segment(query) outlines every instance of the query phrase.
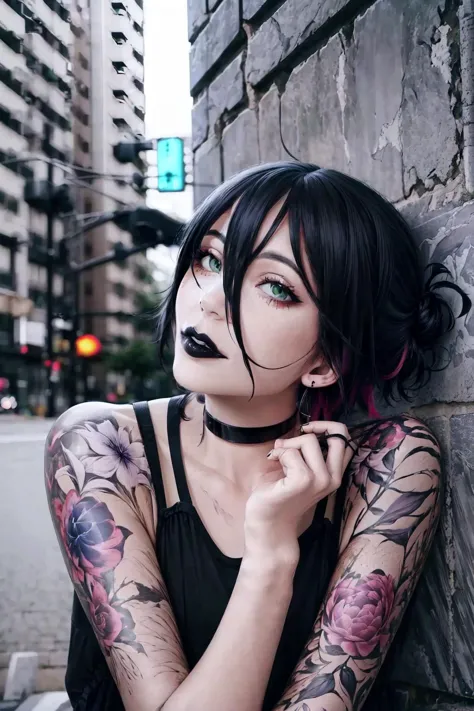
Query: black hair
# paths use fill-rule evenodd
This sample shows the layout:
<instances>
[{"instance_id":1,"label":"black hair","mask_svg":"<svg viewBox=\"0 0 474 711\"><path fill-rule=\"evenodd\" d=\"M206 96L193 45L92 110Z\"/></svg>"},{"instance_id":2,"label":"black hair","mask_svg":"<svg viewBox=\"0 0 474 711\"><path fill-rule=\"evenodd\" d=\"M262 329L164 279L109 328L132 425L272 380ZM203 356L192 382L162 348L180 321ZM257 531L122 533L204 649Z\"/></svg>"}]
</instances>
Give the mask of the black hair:
<instances>
[{"instance_id":1,"label":"black hair","mask_svg":"<svg viewBox=\"0 0 474 711\"><path fill-rule=\"evenodd\" d=\"M320 325L315 346L339 376L337 384L319 391L306 391L308 415L330 418L351 410L355 404L363 405L370 415L374 415L373 388L379 389L388 403L398 396L408 400L411 392L424 385L439 364L434 349L440 338L454 326L455 316L449 303L439 293L440 287L448 287L460 294L462 305L459 316L465 315L471 307L471 300L450 278L449 270L441 264L430 264L427 279L413 234L400 213L383 197L363 183L338 171L298 162L282 162L256 167L239 174L216 189L201 205L184 230L174 280L160 311L158 332L161 354L174 327L176 297L181 281L192 264L203 238L211 227L226 211L235 206L228 228L224 246L223 288L236 337L253 384L252 363L244 349L241 327L240 300L243 279L250 264L269 241L284 219L288 218L292 250L306 287L318 308ZM282 200L282 206L272 226L258 247L256 243L264 221L270 210ZM303 268L301 234L316 288L315 294Z\"/></svg>"}]
</instances>

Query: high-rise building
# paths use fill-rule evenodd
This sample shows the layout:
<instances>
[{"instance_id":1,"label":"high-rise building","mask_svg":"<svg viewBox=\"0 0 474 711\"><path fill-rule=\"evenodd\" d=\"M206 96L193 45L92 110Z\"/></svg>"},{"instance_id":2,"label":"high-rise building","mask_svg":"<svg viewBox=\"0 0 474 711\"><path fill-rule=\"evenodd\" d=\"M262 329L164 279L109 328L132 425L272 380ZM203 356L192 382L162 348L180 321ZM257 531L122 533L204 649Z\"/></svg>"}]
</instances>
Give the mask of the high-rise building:
<instances>
[{"instance_id":1,"label":"high-rise building","mask_svg":"<svg viewBox=\"0 0 474 711\"><path fill-rule=\"evenodd\" d=\"M72 137L70 117L71 78L69 56L70 34L69 12L65 4L56 0L0 0L0 376L5 391L5 379L10 381L8 388L18 396L22 404L26 406L27 396L43 398L47 387L45 368L42 362L46 331L46 215L24 201L25 184L31 180L47 180L48 161L54 161L54 181L59 184L65 180L72 157ZM59 305L63 292L63 280L57 273L53 286L54 299ZM59 220L55 226L55 240L61 239L63 226Z\"/></svg>"},{"instance_id":2,"label":"high-rise building","mask_svg":"<svg viewBox=\"0 0 474 711\"><path fill-rule=\"evenodd\" d=\"M114 158L114 144L144 138L144 53L142 0L115 1L103 0L0 0L0 378L10 380L10 388L26 407L27 403L34 409L45 404L45 394L48 386L44 361L46 338L46 215L24 201L25 182L46 179L49 160L54 162L54 184L68 183L75 203L75 216L55 221L55 244L66 232L80 227L82 216L142 203L145 199L133 180L133 173L145 174L146 164L138 157L134 165L123 165ZM137 255L121 263L111 263L84 273L80 280L80 311L85 314L80 323L81 330L97 334L106 349L123 346L137 334L130 319L103 315L117 312L134 313L137 292L150 290L150 267L144 255ZM110 222L70 243L72 255L77 262L103 255L118 241L130 246L131 236ZM57 312L66 314L63 320L55 318L55 350L66 347L68 284L58 269L54 277L54 296ZM66 406L62 372L57 390L59 410ZM94 376L89 374L88 383L94 385Z\"/></svg>"},{"instance_id":3,"label":"high-rise building","mask_svg":"<svg viewBox=\"0 0 474 711\"><path fill-rule=\"evenodd\" d=\"M72 31L74 38L73 71L75 88L72 102L75 164L83 169L81 177L94 189L78 189L78 202L83 213L99 213L139 204L145 200L133 183L133 173L144 176L147 165L138 157L135 165L119 163L114 154L114 146L121 142L142 139L144 131L144 71L143 6L141 0L114 2L107 0L71 0ZM82 280L81 307L85 315L81 322L84 331L95 333L107 349L124 346L136 335L131 320L102 314L133 313L136 309L136 293L149 288L149 265L144 255L136 255L123 262L110 263L85 273ZM82 258L89 259L105 254L117 241L131 247L131 236L111 222L83 235ZM90 379L94 387L94 379L101 370L96 368Z\"/></svg>"}]
</instances>

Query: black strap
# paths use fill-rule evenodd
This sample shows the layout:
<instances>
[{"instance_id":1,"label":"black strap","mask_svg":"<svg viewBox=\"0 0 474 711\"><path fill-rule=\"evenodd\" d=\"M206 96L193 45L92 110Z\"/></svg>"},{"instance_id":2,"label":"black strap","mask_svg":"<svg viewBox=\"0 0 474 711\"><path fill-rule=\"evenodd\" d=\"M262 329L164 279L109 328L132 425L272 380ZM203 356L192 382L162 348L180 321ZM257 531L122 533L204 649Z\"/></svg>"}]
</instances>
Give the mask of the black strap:
<instances>
[{"instance_id":1,"label":"black strap","mask_svg":"<svg viewBox=\"0 0 474 711\"><path fill-rule=\"evenodd\" d=\"M144 447L145 453L149 466L152 480L159 509L161 510L166 508L166 500L155 434L152 420L149 408L148 402L133 403L133 406Z\"/></svg>"},{"instance_id":2,"label":"black strap","mask_svg":"<svg viewBox=\"0 0 474 711\"><path fill-rule=\"evenodd\" d=\"M169 445L171 458L180 502L186 502L192 504L190 493L188 488L182 455L180 434L181 416L181 402L184 396L178 396L170 399L168 404L167 425Z\"/></svg>"}]
</instances>

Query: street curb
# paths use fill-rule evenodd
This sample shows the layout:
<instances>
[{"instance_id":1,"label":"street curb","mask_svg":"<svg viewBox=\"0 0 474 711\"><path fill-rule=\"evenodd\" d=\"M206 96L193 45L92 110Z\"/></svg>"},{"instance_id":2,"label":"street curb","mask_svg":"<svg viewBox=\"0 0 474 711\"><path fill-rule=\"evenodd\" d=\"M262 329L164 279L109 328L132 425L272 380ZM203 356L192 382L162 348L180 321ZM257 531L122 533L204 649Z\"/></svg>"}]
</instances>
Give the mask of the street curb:
<instances>
[{"instance_id":1,"label":"street curb","mask_svg":"<svg viewBox=\"0 0 474 711\"><path fill-rule=\"evenodd\" d=\"M72 711L72 707L66 692L50 692L45 694L35 694L24 701L15 711Z\"/></svg>"}]
</instances>

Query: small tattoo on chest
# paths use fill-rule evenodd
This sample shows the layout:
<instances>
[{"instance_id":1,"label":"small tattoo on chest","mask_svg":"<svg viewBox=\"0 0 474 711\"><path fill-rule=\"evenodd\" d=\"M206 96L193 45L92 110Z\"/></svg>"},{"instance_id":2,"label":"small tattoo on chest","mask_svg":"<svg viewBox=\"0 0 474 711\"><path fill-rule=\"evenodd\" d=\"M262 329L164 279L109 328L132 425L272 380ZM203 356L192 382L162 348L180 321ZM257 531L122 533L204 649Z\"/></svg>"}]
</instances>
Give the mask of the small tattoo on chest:
<instances>
[{"instance_id":1,"label":"small tattoo on chest","mask_svg":"<svg viewBox=\"0 0 474 711\"><path fill-rule=\"evenodd\" d=\"M231 526L234 521L234 516L221 507L218 501L200 484L200 487L204 494L209 497L212 503L215 512L218 516L222 517L227 525Z\"/></svg>"}]
</instances>

